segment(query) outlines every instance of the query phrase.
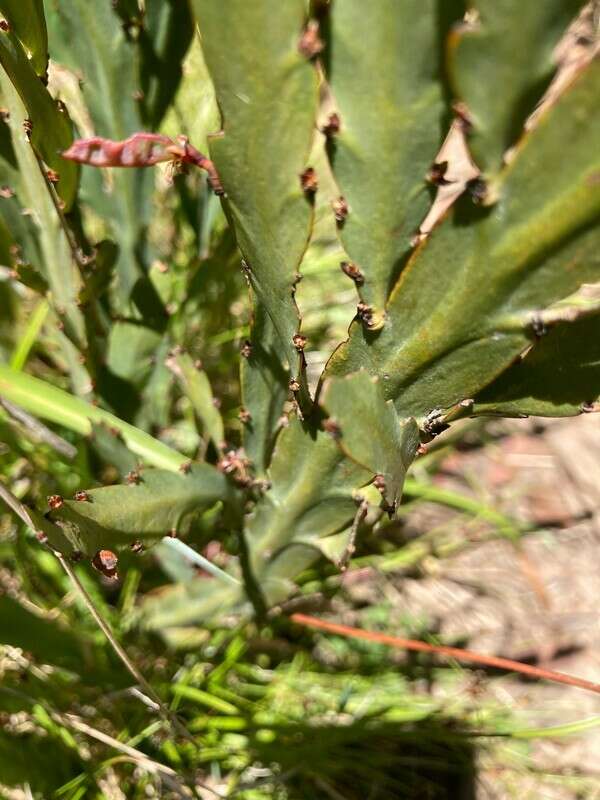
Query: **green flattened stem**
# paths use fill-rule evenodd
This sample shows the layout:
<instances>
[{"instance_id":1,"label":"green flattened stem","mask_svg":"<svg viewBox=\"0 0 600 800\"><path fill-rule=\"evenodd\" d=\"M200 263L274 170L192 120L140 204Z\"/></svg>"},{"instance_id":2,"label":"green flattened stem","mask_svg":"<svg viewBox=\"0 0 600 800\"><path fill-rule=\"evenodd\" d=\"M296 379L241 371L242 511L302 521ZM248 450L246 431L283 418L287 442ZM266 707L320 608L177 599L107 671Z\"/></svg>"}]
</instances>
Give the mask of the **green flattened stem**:
<instances>
[{"instance_id":1,"label":"green flattened stem","mask_svg":"<svg viewBox=\"0 0 600 800\"><path fill-rule=\"evenodd\" d=\"M194 0L193 5L200 31L203 51L222 115L222 131L210 139L210 152L227 196L223 201L245 263L245 270L256 301L255 325L262 330L270 329L268 343L253 333L251 340L253 354L242 370L244 404L254 422L245 431L245 448L252 456L259 474L264 471L284 397L291 391L306 411L310 404L304 373L304 358L293 340L301 325L293 295L298 269L310 235L313 214L309 191L302 179L314 135L317 101L317 79L314 67L299 50L307 5L301 0L267 0L254 4L241 0ZM272 384L278 384L277 404L268 395Z\"/></svg>"},{"instance_id":2,"label":"green flattened stem","mask_svg":"<svg viewBox=\"0 0 600 800\"><path fill-rule=\"evenodd\" d=\"M329 414L334 436L347 456L376 475L376 483L383 496L385 506L391 511L395 510L400 499L406 471L414 458L420 440L418 427L414 419L400 421L391 400L386 402L380 383L363 371L344 378L331 378L325 385L320 403Z\"/></svg>"},{"instance_id":3,"label":"green flattened stem","mask_svg":"<svg viewBox=\"0 0 600 800\"><path fill-rule=\"evenodd\" d=\"M331 130L328 136L328 150L335 179L347 207L347 216L339 222L341 240L355 270L355 281L363 307L361 311L362 322L372 331L383 326L387 299L412 247L411 242L431 203L426 177L445 133L442 127L446 107L443 93L441 44L450 24L458 18L458 4L447 0L441 16L437 0L380 0L368 4L360 0L344 0L331 4L328 45L325 60L326 74L333 94L339 130Z\"/></svg>"},{"instance_id":4,"label":"green flattened stem","mask_svg":"<svg viewBox=\"0 0 600 800\"><path fill-rule=\"evenodd\" d=\"M468 21L457 27L449 40L449 70L452 87L457 98L463 103L470 122L469 146L478 165L487 177L495 176L500 170L504 153L516 142L522 131L525 120L540 99L556 68L554 49L582 5L581 0L548 0L524 3L519 0L470 0Z\"/></svg>"},{"instance_id":5,"label":"green flattened stem","mask_svg":"<svg viewBox=\"0 0 600 800\"><path fill-rule=\"evenodd\" d=\"M326 375L348 374L363 368L380 377L386 399L392 399L401 418L412 416L423 421L431 411L471 400L537 340L540 314L587 283L599 281L600 229L597 224L600 213L600 149L596 146L600 138L600 63L594 62L586 67L522 140L510 164L499 174L497 203L489 209L475 208L466 197L449 217L419 246L400 278L388 303L386 325L376 336L353 324L349 341L340 347L328 364Z\"/></svg>"}]
</instances>

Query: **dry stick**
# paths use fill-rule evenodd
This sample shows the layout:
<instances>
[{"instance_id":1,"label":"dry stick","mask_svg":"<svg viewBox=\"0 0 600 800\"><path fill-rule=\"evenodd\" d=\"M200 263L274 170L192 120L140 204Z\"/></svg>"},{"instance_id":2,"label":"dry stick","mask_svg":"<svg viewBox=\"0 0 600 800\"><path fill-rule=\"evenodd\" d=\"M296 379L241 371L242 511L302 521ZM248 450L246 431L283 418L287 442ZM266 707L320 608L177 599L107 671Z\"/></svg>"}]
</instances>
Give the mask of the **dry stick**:
<instances>
[{"instance_id":1,"label":"dry stick","mask_svg":"<svg viewBox=\"0 0 600 800\"><path fill-rule=\"evenodd\" d=\"M23 409L7 400L0 398L0 405L7 413L10 417L19 423L37 439L44 442L66 458L73 460L77 454L77 448L55 433L48 428L38 420Z\"/></svg>"},{"instance_id":2,"label":"dry stick","mask_svg":"<svg viewBox=\"0 0 600 800\"><path fill-rule=\"evenodd\" d=\"M146 771L152 774L160 774L165 782L181 797L189 797L182 791L182 787L178 781L177 773L172 768L153 760L144 753L120 741L105 733L90 726L72 714L51 714L58 723L69 726L76 730L101 742L125 754L139 766Z\"/></svg>"},{"instance_id":3,"label":"dry stick","mask_svg":"<svg viewBox=\"0 0 600 800\"><path fill-rule=\"evenodd\" d=\"M528 665L523 663L500 657L488 656L464 649L440 645L434 645L421 641L401 638L334 623L300 613L294 613L289 617L293 622L306 627L318 629L337 635L366 640L400 649L424 652L443 656L463 662L480 664L489 667L518 673L583 689L600 694L600 684L558 672Z\"/></svg>"}]
</instances>

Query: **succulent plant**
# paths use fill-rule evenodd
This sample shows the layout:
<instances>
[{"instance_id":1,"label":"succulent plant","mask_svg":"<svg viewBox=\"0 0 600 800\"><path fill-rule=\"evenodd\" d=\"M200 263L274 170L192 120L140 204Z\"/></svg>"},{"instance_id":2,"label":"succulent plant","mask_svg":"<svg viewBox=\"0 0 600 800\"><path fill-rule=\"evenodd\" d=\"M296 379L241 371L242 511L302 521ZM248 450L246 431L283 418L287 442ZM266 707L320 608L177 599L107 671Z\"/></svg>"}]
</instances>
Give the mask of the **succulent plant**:
<instances>
[{"instance_id":1,"label":"succulent plant","mask_svg":"<svg viewBox=\"0 0 600 800\"><path fill-rule=\"evenodd\" d=\"M436 0L316 1L309 18L305 0L193 0L192 5L147 1L141 18L128 13L129 3L46 3L0 2L6 20L0 32L0 83L5 113L0 166L7 190L0 201L2 250L10 255L16 278L48 299L72 393L0 365L0 396L47 420L102 441L108 459L143 464L126 485L91 488L35 517L44 541L65 554L96 555L185 530L190 516L217 504L238 545L224 568L227 581L184 579L143 604L144 624L162 632L233 609L261 613L294 595L298 575L323 555L341 566L349 559L360 526L377 526L397 509L406 473L421 447L454 421L464 416L559 416L600 410L600 64L586 54L554 83L556 49L582 5L578 0L440 2ZM176 321L170 319L146 236L152 164L170 160L176 169L202 167L218 202L197 184L204 214L220 201L249 286L252 322L240 356L240 440L227 443L229 426L213 403L212 379L185 349L190 337L186 313L195 291L189 282ZM313 225L315 194L321 192L322 176L313 164L314 147L323 149L322 170L331 169L331 209L346 256L341 268L356 287L357 315L313 388L306 375L310 348L294 296ZM183 74L182 63L197 23L207 78L220 118L207 140L191 143L160 128ZM149 433L162 422L162 402L174 380L187 400L204 442L204 460L195 463ZM48 46L53 58L75 71L84 81L58 102L45 85ZM107 238L96 243L90 216L103 219ZM456 145L447 160L438 154L450 129ZM222 237L228 267L234 245ZM456 170L461 151L470 170Z\"/></svg>"}]
</instances>

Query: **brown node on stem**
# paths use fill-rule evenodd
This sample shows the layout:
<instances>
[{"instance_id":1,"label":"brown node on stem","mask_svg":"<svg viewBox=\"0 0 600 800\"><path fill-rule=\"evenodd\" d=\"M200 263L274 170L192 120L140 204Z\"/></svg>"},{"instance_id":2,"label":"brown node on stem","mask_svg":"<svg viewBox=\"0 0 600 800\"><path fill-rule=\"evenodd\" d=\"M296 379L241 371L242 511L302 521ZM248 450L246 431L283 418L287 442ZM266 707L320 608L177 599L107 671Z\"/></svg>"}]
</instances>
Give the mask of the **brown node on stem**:
<instances>
[{"instance_id":1,"label":"brown node on stem","mask_svg":"<svg viewBox=\"0 0 600 800\"><path fill-rule=\"evenodd\" d=\"M131 543L130 547L131 551L136 554L141 552L144 548L143 544L141 540L135 540Z\"/></svg>"},{"instance_id":2,"label":"brown node on stem","mask_svg":"<svg viewBox=\"0 0 600 800\"><path fill-rule=\"evenodd\" d=\"M300 389L300 385L298 381L295 377L291 377L289 383L289 388L291 392L295 393L299 391Z\"/></svg>"},{"instance_id":3,"label":"brown node on stem","mask_svg":"<svg viewBox=\"0 0 600 800\"><path fill-rule=\"evenodd\" d=\"M479 205L483 204L487 196L487 184L480 176L467 182L466 187L474 204Z\"/></svg>"},{"instance_id":4,"label":"brown node on stem","mask_svg":"<svg viewBox=\"0 0 600 800\"><path fill-rule=\"evenodd\" d=\"M191 470L192 466L192 461L182 463L179 467L179 471L184 474L189 474Z\"/></svg>"},{"instance_id":5,"label":"brown node on stem","mask_svg":"<svg viewBox=\"0 0 600 800\"><path fill-rule=\"evenodd\" d=\"M136 485L140 484L141 480L140 473L136 470L130 470L125 476L125 480L128 485Z\"/></svg>"},{"instance_id":6,"label":"brown node on stem","mask_svg":"<svg viewBox=\"0 0 600 800\"><path fill-rule=\"evenodd\" d=\"M298 48L300 52L305 58L310 59L314 57L323 50L324 44L319 35L319 23L315 20L309 20L298 42Z\"/></svg>"},{"instance_id":7,"label":"brown node on stem","mask_svg":"<svg viewBox=\"0 0 600 800\"><path fill-rule=\"evenodd\" d=\"M434 162L430 168L427 178L429 182L436 186L448 185L451 181L448 181L445 177L448 167L448 161Z\"/></svg>"},{"instance_id":8,"label":"brown node on stem","mask_svg":"<svg viewBox=\"0 0 600 800\"><path fill-rule=\"evenodd\" d=\"M373 485L379 492L383 494L386 488L386 484L385 477L381 474L376 474L373 481Z\"/></svg>"},{"instance_id":9,"label":"brown node on stem","mask_svg":"<svg viewBox=\"0 0 600 800\"><path fill-rule=\"evenodd\" d=\"M364 284L364 276L361 270L355 263L346 261L341 261L340 266L341 270L349 277L350 277L358 287Z\"/></svg>"},{"instance_id":10,"label":"brown node on stem","mask_svg":"<svg viewBox=\"0 0 600 800\"><path fill-rule=\"evenodd\" d=\"M252 353L252 345L249 340L245 340L240 350L240 354L245 358L249 358Z\"/></svg>"},{"instance_id":11,"label":"brown node on stem","mask_svg":"<svg viewBox=\"0 0 600 800\"><path fill-rule=\"evenodd\" d=\"M335 219L338 227L342 227L348 215L349 209L347 202L343 196L341 196L332 202L332 206L334 213Z\"/></svg>"},{"instance_id":12,"label":"brown node on stem","mask_svg":"<svg viewBox=\"0 0 600 800\"><path fill-rule=\"evenodd\" d=\"M244 424L246 424L250 422L252 418L251 412L247 408L242 407L239 412L238 415L239 420Z\"/></svg>"},{"instance_id":13,"label":"brown node on stem","mask_svg":"<svg viewBox=\"0 0 600 800\"><path fill-rule=\"evenodd\" d=\"M42 544L46 544L48 541L48 537L44 531L39 530L35 532L35 535L38 541Z\"/></svg>"},{"instance_id":14,"label":"brown node on stem","mask_svg":"<svg viewBox=\"0 0 600 800\"><path fill-rule=\"evenodd\" d=\"M49 182L54 184L58 183L60 178L59 173L54 170L50 168L49 167L46 171L46 176Z\"/></svg>"},{"instance_id":15,"label":"brown node on stem","mask_svg":"<svg viewBox=\"0 0 600 800\"><path fill-rule=\"evenodd\" d=\"M48 496L47 500L48 506L51 510L56 510L62 507L64 502L63 497L57 494L53 494L55 495Z\"/></svg>"},{"instance_id":16,"label":"brown node on stem","mask_svg":"<svg viewBox=\"0 0 600 800\"><path fill-rule=\"evenodd\" d=\"M115 553L107 549L104 549L97 551L92 560L92 565L107 578L113 579L117 578L117 569L118 559Z\"/></svg>"},{"instance_id":17,"label":"brown node on stem","mask_svg":"<svg viewBox=\"0 0 600 800\"><path fill-rule=\"evenodd\" d=\"M80 502L90 502L90 498L89 494L85 491L83 490L79 490L81 491L77 491L74 495L74 500Z\"/></svg>"},{"instance_id":18,"label":"brown node on stem","mask_svg":"<svg viewBox=\"0 0 600 800\"><path fill-rule=\"evenodd\" d=\"M298 352L302 352L304 349L307 342L307 337L300 333L296 333L292 338L294 346Z\"/></svg>"},{"instance_id":19,"label":"brown node on stem","mask_svg":"<svg viewBox=\"0 0 600 800\"><path fill-rule=\"evenodd\" d=\"M237 450L231 450L224 454L217 464L217 469L227 475L231 476L235 482L242 486L248 486L253 482L248 473L249 461L242 449Z\"/></svg>"},{"instance_id":20,"label":"brown node on stem","mask_svg":"<svg viewBox=\"0 0 600 800\"><path fill-rule=\"evenodd\" d=\"M363 302L359 302L357 306L357 315L359 318L367 328L372 328L374 324L373 308L368 304Z\"/></svg>"},{"instance_id":21,"label":"brown node on stem","mask_svg":"<svg viewBox=\"0 0 600 800\"><path fill-rule=\"evenodd\" d=\"M322 126L321 131L327 138L331 138L335 136L339 133L341 125L341 118L337 112L332 112L329 116L326 123Z\"/></svg>"},{"instance_id":22,"label":"brown node on stem","mask_svg":"<svg viewBox=\"0 0 600 800\"><path fill-rule=\"evenodd\" d=\"M304 193L308 195L314 195L318 189L318 179L314 168L308 166L300 176L301 187Z\"/></svg>"}]
</instances>

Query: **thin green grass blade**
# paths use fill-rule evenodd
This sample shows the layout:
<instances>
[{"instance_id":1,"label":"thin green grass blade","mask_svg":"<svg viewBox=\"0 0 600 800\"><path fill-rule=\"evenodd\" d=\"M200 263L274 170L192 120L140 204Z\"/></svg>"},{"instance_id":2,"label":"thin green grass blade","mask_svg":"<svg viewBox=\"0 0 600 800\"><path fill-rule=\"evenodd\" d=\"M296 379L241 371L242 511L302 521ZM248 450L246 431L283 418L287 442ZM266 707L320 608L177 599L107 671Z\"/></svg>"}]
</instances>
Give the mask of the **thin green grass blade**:
<instances>
[{"instance_id":1,"label":"thin green grass blade","mask_svg":"<svg viewBox=\"0 0 600 800\"><path fill-rule=\"evenodd\" d=\"M90 436L93 424L103 423L118 430L122 435L127 447L144 462L155 467L176 471L188 461L185 457L148 434L121 420L112 414L71 395L64 391L41 380L0 364L0 395L34 415L63 426L84 436Z\"/></svg>"}]
</instances>

